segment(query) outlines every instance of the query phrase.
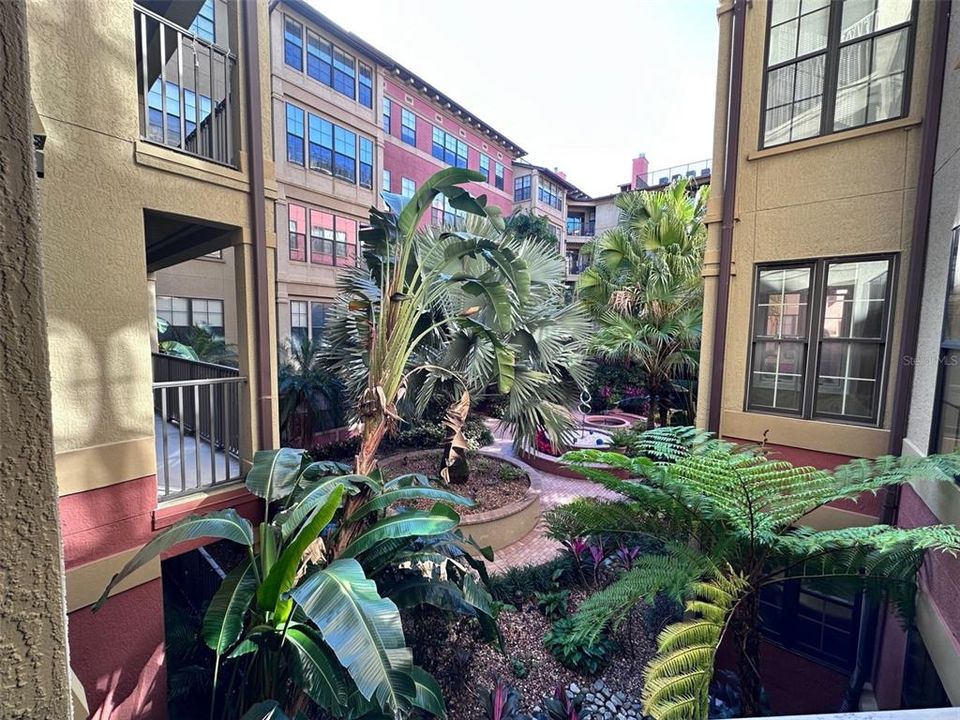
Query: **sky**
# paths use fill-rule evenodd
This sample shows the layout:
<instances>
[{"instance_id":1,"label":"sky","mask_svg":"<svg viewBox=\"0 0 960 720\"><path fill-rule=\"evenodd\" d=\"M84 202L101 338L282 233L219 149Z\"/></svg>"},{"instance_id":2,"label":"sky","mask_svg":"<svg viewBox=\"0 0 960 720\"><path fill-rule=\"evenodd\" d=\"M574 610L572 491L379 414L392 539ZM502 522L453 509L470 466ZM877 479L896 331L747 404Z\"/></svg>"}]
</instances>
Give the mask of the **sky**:
<instances>
[{"instance_id":1,"label":"sky","mask_svg":"<svg viewBox=\"0 0 960 720\"><path fill-rule=\"evenodd\" d=\"M527 151L528 161L564 171L571 182L592 196L608 195L630 179L632 157L645 152L652 170L702 160L711 156L718 34L715 0L326 0L308 0L321 12L407 67Z\"/></svg>"}]
</instances>

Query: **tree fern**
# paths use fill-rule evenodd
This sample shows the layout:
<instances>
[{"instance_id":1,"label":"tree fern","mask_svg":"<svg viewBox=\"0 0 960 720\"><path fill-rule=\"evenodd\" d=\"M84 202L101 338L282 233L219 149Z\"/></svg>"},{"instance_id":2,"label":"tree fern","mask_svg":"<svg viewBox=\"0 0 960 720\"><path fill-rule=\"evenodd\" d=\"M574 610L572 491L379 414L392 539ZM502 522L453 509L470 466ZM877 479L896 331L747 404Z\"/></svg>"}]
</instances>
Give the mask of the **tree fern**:
<instances>
[{"instance_id":1,"label":"tree fern","mask_svg":"<svg viewBox=\"0 0 960 720\"><path fill-rule=\"evenodd\" d=\"M623 497L615 503L586 499L552 510L547 517L548 531L555 537L645 533L665 542L666 553L644 557L612 584L586 600L577 615L577 628L588 637L622 621L632 607L662 592L687 598L687 610L697 616L661 635L661 653L648 670L648 712L656 719L706 716L706 690L716 642L730 628L740 651L739 669L745 714L759 713L759 592L767 585L798 579L831 591L862 592L889 599L904 618L909 618L914 608L917 573L927 552L960 553L960 528L944 525L906 529L879 525L820 531L804 526L804 516L825 504L912 481L952 481L960 472L960 454L922 458L883 458L855 461L829 472L770 458L761 447L732 445L690 428L661 428L622 439L628 454L591 450L572 452L564 456L581 474ZM628 480L614 475L612 471L629 475Z\"/></svg>"},{"instance_id":2,"label":"tree fern","mask_svg":"<svg viewBox=\"0 0 960 720\"><path fill-rule=\"evenodd\" d=\"M710 572L710 580L691 583L688 589L689 597L686 608L694 618L666 627L658 638L658 653L648 664L644 673L645 684L643 694L644 712L657 720L705 720L707 716L709 686L713 675L715 657L730 617L738 601L748 589L747 581L728 567L725 575L714 569Z\"/></svg>"}]
</instances>

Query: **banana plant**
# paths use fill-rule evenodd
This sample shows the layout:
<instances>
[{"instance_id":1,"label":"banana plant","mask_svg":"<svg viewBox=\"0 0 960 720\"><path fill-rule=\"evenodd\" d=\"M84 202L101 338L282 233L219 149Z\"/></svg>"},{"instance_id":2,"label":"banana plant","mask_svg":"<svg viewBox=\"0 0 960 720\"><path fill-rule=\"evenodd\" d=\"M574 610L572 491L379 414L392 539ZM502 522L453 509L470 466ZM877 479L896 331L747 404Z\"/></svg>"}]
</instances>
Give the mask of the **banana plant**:
<instances>
[{"instance_id":1,"label":"banana plant","mask_svg":"<svg viewBox=\"0 0 960 720\"><path fill-rule=\"evenodd\" d=\"M442 695L433 677L413 663L411 650L406 645L399 609L428 604L475 617L493 634L495 625L482 561L470 555L470 549L492 559L489 549L480 549L458 531L459 517L453 507L473 504L470 500L434 486L422 475L404 475L384 483L378 473L360 475L337 463L314 462L301 450L283 449L257 452L246 482L247 489L264 500L264 520L257 528L231 508L181 520L152 539L113 577L93 609L98 612L116 586L138 568L176 546L201 539L231 540L246 550L245 558L228 573L207 607L200 635L214 657L210 717L237 717L255 708L266 709L276 719L315 705L334 718L406 717L421 711L440 717L446 715ZM429 510L412 510L405 507L420 500L434 503ZM366 496L364 504L350 508L344 498ZM339 537L346 534L353 538L340 549ZM281 704L267 702L277 698L287 699Z\"/></svg>"}]
</instances>

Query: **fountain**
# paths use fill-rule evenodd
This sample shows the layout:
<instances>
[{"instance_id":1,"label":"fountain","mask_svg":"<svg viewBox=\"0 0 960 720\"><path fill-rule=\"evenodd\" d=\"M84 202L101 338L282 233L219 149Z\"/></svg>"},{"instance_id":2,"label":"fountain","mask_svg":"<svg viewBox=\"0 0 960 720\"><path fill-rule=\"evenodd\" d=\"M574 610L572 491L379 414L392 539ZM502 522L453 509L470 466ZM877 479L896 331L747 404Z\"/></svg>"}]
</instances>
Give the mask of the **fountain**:
<instances>
[{"instance_id":1,"label":"fountain","mask_svg":"<svg viewBox=\"0 0 960 720\"><path fill-rule=\"evenodd\" d=\"M579 434L572 444L573 449L609 449L612 445L611 435L607 432L591 427L594 416L587 417L591 407L591 397L587 389L582 389L580 396L579 410L581 414L581 418Z\"/></svg>"}]
</instances>

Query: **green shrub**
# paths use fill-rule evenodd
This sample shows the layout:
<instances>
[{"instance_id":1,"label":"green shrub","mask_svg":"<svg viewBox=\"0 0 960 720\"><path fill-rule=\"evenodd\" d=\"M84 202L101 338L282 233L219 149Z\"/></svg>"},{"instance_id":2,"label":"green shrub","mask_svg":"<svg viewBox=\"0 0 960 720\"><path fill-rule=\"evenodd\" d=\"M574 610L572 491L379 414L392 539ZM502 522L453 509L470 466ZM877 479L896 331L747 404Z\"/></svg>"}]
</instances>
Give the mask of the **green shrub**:
<instances>
[{"instance_id":1,"label":"green shrub","mask_svg":"<svg viewBox=\"0 0 960 720\"><path fill-rule=\"evenodd\" d=\"M587 642L577 637L575 621L571 618L563 618L556 621L544 637L544 645L563 666L589 676L595 675L607 665L615 644L606 633L601 633L594 642Z\"/></svg>"},{"instance_id":2,"label":"green shrub","mask_svg":"<svg viewBox=\"0 0 960 720\"><path fill-rule=\"evenodd\" d=\"M510 663L511 669L511 674L518 679L523 679L527 677L529 673L529 669L524 661L518 658L513 658Z\"/></svg>"},{"instance_id":3,"label":"green shrub","mask_svg":"<svg viewBox=\"0 0 960 720\"><path fill-rule=\"evenodd\" d=\"M569 590L564 589L548 592L535 593L538 607L546 618L553 620L566 616L570 594Z\"/></svg>"},{"instance_id":4,"label":"green shrub","mask_svg":"<svg viewBox=\"0 0 960 720\"><path fill-rule=\"evenodd\" d=\"M575 576L571 556L565 553L543 564L518 566L510 568L504 573L490 576L490 591L496 600L516 605L532 598L538 593L550 592L559 588L572 586Z\"/></svg>"},{"instance_id":5,"label":"green shrub","mask_svg":"<svg viewBox=\"0 0 960 720\"><path fill-rule=\"evenodd\" d=\"M314 461L337 460L335 461L352 460L359 450L361 441L360 436L352 436L346 440L334 442L326 445L314 447L310 453Z\"/></svg>"}]
</instances>

